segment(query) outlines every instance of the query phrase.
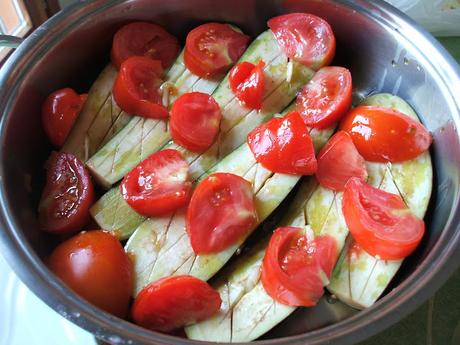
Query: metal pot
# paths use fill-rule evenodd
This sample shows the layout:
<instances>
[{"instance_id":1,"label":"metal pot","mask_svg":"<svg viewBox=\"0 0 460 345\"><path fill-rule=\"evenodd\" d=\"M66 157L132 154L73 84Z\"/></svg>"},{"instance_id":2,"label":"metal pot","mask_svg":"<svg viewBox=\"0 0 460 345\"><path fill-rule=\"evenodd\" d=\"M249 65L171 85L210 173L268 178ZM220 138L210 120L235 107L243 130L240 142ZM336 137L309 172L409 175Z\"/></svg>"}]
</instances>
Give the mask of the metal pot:
<instances>
[{"instance_id":1,"label":"metal pot","mask_svg":"<svg viewBox=\"0 0 460 345\"><path fill-rule=\"evenodd\" d=\"M370 336L401 319L428 298L460 264L459 193L460 163L460 137L457 129L460 123L460 68L437 41L407 17L382 1L246 0L221 1L207 0L130 0L83 1L64 10L44 24L19 46L0 72L1 145L0 158L0 224L0 248L12 267L33 292L60 314L104 340L116 344L193 344L197 342L148 331L97 309L70 291L48 271L43 261L57 241L38 230L36 212L39 195L43 185L42 166L50 151L41 129L40 106L46 95L58 88L72 86L83 91L108 59L112 35L123 23L134 20L151 20L167 27L169 31L183 39L187 31L203 21L225 21L234 23L253 36L265 29L268 18L286 11L307 11L325 18L332 26L338 42L336 63L351 68L354 84L354 95L358 98L380 91L395 93L407 100L421 116L434 137L432 152L435 169L435 187L427 222L427 234L421 246L405 263L385 296L369 309L358 313L331 305L314 313L306 309L296 313L264 337L260 344L350 344Z\"/></svg>"}]
</instances>

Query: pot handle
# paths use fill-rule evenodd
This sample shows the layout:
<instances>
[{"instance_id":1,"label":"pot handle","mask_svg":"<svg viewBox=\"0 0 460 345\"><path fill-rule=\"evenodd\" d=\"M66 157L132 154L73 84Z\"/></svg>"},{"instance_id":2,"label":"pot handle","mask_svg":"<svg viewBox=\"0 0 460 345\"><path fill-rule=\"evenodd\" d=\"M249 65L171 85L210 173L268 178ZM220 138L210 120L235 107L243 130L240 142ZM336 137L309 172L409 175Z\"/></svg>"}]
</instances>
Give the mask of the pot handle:
<instances>
[{"instance_id":1,"label":"pot handle","mask_svg":"<svg viewBox=\"0 0 460 345\"><path fill-rule=\"evenodd\" d=\"M24 39L19 37L7 35L0 35L0 47L17 48L22 42L23 40Z\"/></svg>"}]
</instances>

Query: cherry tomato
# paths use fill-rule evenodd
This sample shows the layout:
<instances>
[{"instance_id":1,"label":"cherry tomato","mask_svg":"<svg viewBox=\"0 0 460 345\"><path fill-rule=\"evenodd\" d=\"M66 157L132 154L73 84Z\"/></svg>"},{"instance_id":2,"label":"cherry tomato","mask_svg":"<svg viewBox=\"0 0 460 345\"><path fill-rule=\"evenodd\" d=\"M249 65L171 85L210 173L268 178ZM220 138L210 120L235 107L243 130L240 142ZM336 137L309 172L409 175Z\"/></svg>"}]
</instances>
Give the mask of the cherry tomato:
<instances>
[{"instance_id":1,"label":"cherry tomato","mask_svg":"<svg viewBox=\"0 0 460 345\"><path fill-rule=\"evenodd\" d=\"M248 135L248 144L256 159L260 163L266 168L274 172L298 175L310 175L315 173L317 168L317 163L314 150L313 143L306 126L301 117L297 112L291 112L280 118L274 118L265 124L258 127Z\"/></svg>"},{"instance_id":2,"label":"cherry tomato","mask_svg":"<svg viewBox=\"0 0 460 345\"><path fill-rule=\"evenodd\" d=\"M166 69L171 65L178 54L180 48L177 39L160 26L149 22L134 22L124 26L118 30L114 36L111 54L111 58L116 67L120 68L122 63L130 57L135 56L144 56L153 60L160 60L163 68Z\"/></svg>"},{"instance_id":3,"label":"cherry tomato","mask_svg":"<svg viewBox=\"0 0 460 345\"><path fill-rule=\"evenodd\" d=\"M317 69L330 63L334 57L336 45L335 38L331 28L325 20L311 14L303 13L291 13L272 18L267 23L269 27L273 32L283 50L288 57L305 65L313 69Z\"/></svg>"},{"instance_id":4,"label":"cherry tomato","mask_svg":"<svg viewBox=\"0 0 460 345\"><path fill-rule=\"evenodd\" d=\"M236 243L241 239L247 236L257 223L257 216L251 184L241 177L233 174L225 173L214 173L203 180L196 188L192 196L188 210L187 217L187 231L190 237L192 247L195 253L200 254L216 253L221 251Z\"/></svg>"},{"instance_id":5,"label":"cherry tomato","mask_svg":"<svg viewBox=\"0 0 460 345\"><path fill-rule=\"evenodd\" d=\"M263 68L264 68L264 63L262 60L256 65L245 61L234 66L230 73L229 80L230 87L240 102L241 102L247 107L251 109L256 109L260 110L262 105L264 86L265 88L265 80Z\"/></svg>"},{"instance_id":6,"label":"cherry tomato","mask_svg":"<svg viewBox=\"0 0 460 345\"><path fill-rule=\"evenodd\" d=\"M142 289L135 300L132 309L133 320L141 326L152 330L164 332L169 332L181 327L204 320L210 317L219 310L222 301L218 292L205 282L189 275L178 275L176 276L167 277L151 283Z\"/></svg>"},{"instance_id":7,"label":"cherry tomato","mask_svg":"<svg viewBox=\"0 0 460 345\"><path fill-rule=\"evenodd\" d=\"M216 76L224 74L239 58L245 50L249 41L249 37L235 30L230 26L226 24L212 23L208 23L199 26L191 31L187 36L184 55L184 61L187 68L193 73L203 78L212 78Z\"/></svg>"},{"instance_id":8,"label":"cherry tomato","mask_svg":"<svg viewBox=\"0 0 460 345\"><path fill-rule=\"evenodd\" d=\"M415 158L428 149L432 142L432 138L430 134L423 125L410 117L399 112L388 108L373 106L358 106L349 112L341 122L340 128L349 133L356 147L365 160L377 162L400 162L410 160Z\"/></svg>"},{"instance_id":9,"label":"cherry tomato","mask_svg":"<svg viewBox=\"0 0 460 345\"><path fill-rule=\"evenodd\" d=\"M206 151L214 142L218 133L222 114L219 106L212 96L204 93L196 92L187 93L177 98L172 107L170 114L169 127L172 138L176 143L184 147L190 151L202 153Z\"/></svg>"},{"instance_id":10,"label":"cherry tomato","mask_svg":"<svg viewBox=\"0 0 460 345\"><path fill-rule=\"evenodd\" d=\"M83 164L78 158L71 154L53 152L47 164L47 173L46 184L42 194L39 206L39 221L43 230L51 233L60 234L74 233L78 231L89 221L90 217L89 210L94 200L94 190L90 175Z\"/></svg>"},{"instance_id":11,"label":"cherry tomato","mask_svg":"<svg viewBox=\"0 0 460 345\"><path fill-rule=\"evenodd\" d=\"M335 240L329 236L321 236L314 239L308 239L301 228L291 227L280 227L273 233L263 260L261 276L261 280L265 290L271 297L280 303L292 306L312 306L316 304L323 294L326 281L330 276L338 256L338 252Z\"/></svg>"},{"instance_id":12,"label":"cherry tomato","mask_svg":"<svg viewBox=\"0 0 460 345\"><path fill-rule=\"evenodd\" d=\"M154 153L140 163L130 172L125 176L120 186L123 197L131 207L139 213L145 216L157 216L169 213L187 205L190 198L192 185L188 178L188 173L189 165L185 159L179 151L172 149L167 149Z\"/></svg>"},{"instance_id":13,"label":"cherry tomato","mask_svg":"<svg viewBox=\"0 0 460 345\"><path fill-rule=\"evenodd\" d=\"M170 115L167 110L162 104L162 97L159 88L162 83L160 77L162 70L160 61L142 57L131 57L122 63L113 88L113 95L116 102L121 109L130 114L151 118L166 118Z\"/></svg>"},{"instance_id":14,"label":"cherry tomato","mask_svg":"<svg viewBox=\"0 0 460 345\"><path fill-rule=\"evenodd\" d=\"M343 117L350 108L352 100L352 80L350 72L346 68L333 66L321 68L312 79L302 90L297 97L296 102L297 109L302 116L307 126L321 128L326 128L331 126Z\"/></svg>"},{"instance_id":15,"label":"cherry tomato","mask_svg":"<svg viewBox=\"0 0 460 345\"><path fill-rule=\"evenodd\" d=\"M316 177L320 184L325 187L337 191L343 191L348 180L352 177L357 177L365 181L367 180L367 172L364 158L360 155L347 132L340 131L335 134L323 148L318 155L317 160L318 164L318 168L316 172Z\"/></svg>"},{"instance_id":16,"label":"cherry tomato","mask_svg":"<svg viewBox=\"0 0 460 345\"><path fill-rule=\"evenodd\" d=\"M424 222L412 214L400 196L386 192L370 186L358 178L351 178L346 185L343 197L342 209L349 230L356 242L360 245L370 254L384 260L398 260L408 256L413 252L423 237L425 227Z\"/></svg>"},{"instance_id":17,"label":"cherry tomato","mask_svg":"<svg viewBox=\"0 0 460 345\"><path fill-rule=\"evenodd\" d=\"M78 95L73 89L65 88L56 91L50 94L42 105L42 121L43 127L48 138L53 145L58 148L62 147L77 117L83 106L87 96L87 94Z\"/></svg>"}]
</instances>

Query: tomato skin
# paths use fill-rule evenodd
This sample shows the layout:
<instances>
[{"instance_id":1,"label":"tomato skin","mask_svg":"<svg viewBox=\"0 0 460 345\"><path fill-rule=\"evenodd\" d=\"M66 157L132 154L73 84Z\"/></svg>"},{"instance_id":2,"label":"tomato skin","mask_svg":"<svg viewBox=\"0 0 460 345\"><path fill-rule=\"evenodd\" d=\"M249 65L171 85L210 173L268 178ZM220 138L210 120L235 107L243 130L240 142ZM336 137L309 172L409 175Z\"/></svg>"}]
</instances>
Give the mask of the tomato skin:
<instances>
[{"instance_id":1,"label":"tomato skin","mask_svg":"<svg viewBox=\"0 0 460 345\"><path fill-rule=\"evenodd\" d=\"M44 231L56 234L68 234L77 232L89 221L90 217L89 210L95 198L93 186L90 175L83 164L78 158L71 154L53 152L47 163L47 171L46 184L42 194L39 206L39 220L41 227Z\"/></svg>"},{"instance_id":2,"label":"tomato skin","mask_svg":"<svg viewBox=\"0 0 460 345\"><path fill-rule=\"evenodd\" d=\"M188 163L180 152L174 149L165 149L152 154L140 163L127 174L122 181L120 187L122 195L126 202L137 212L145 216L158 216L170 213L187 205L191 195L192 185L189 180L188 171L189 167Z\"/></svg>"},{"instance_id":3,"label":"tomato skin","mask_svg":"<svg viewBox=\"0 0 460 345\"><path fill-rule=\"evenodd\" d=\"M173 140L178 144L193 152L203 153L213 144L218 134L222 114L219 106L212 96L204 93L196 92L193 92L184 94L177 98L172 107L170 113L169 128Z\"/></svg>"},{"instance_id":4,"label":"tomato skin","mask_svg":"<svg viewBox=\"0 0 460 345\"><path fill-rule=\"evenodd\" d=\"M177 39L160 26L149 22L134 22L126 25L119 29L114 36L111 53L111 59L115 66L119 69L124 61L133 56L144 56L153 60L160 60L163 68L166 69L171 65L178 54L180 49Z\"/></svg>"},{"instance_id":5,"label":"tomato skin","mask_svg":"<svg viewBox=\"0 0 460 345\"><path fill-rule=\"evenodd\" d=\"M170 332L178 328L207 319L218 311L222 303L219 293L206 283L192 276L186 275L178 275L161 279L150 284L143 288L136 298L132 308L132 312L133 320L139 325L148 329L163 332Z\"/></svg>"},{"instance_id":6,"label":"tomato skin","mask_svg":"<svg viewBox=\"0 0 460 345\"><path fill-rule=\"evenodd\" d=\"M206 254L219 252L233 245L241 239L248 235L257 223L257 214L255 206L253 193L251 184L240 176L228 173L214 173L203 180L196 188L191 199L187 214L187 232L190 238L192 248L196 254Z\"/></svg>"},{"instance_id":7,"label":"tomato skin","mask_svg":"<svg viewBox=\"0 0 460 345\"><path fill-rule=\"evenodd\" d=\"M412 214L399 195L391 194L368 185L364 182L357 178L351 178L346 185L343 196L342 209L348 227L355 241L371 255L378 256L383 260L400 260L411 254L416 248L424 235L425 227L424 222Z\"/></svg>"},{"instance_id":8,"label":"tomato skin","mask_svg":"<svg viewBox=\"0 0 460 345\"><path fill-rule=\"evenodd\" d=\"M352 101L352 79L351 74L348 69L341 67L330 66L324 67L317 71L311 80L301 91L296 99L297 109L302 116L307 126L319 128L327 128L331 126L342 118L350 108Z\"/></svg>"},{"instance_id":9,"label":"tomato skin","mask_svg":"<svg viewBox=\"0 0 460 345\"><path fill-rule=\"evenodd\" d=\"M247 142L257 161L262 164L265 168L278 173L283 173L297 175L310 175L315 173L317 168L317 163L314 150L313 143L306 126L301 117L297 112L291 112L280 118L275 118L253 130L248 136Z\"/></svg>"},{"instance_id":10,"label":"tomato skin","mask_svg":"<svg viewBox=\"0 0 460 345\"><path fill-rule=\"evenodd\" d=\"M51 143L57 148L62 147L77 117L83 106L86 99L86 94L79 95L72 89L68 88L64 88L51 93L46 99L42 106L42 124L46 134Z\"/></svg>"},{"instance_id":11,"label":"tomato skin","mask_svg":"<svg viewBox=\"0 0 460 345\"><path fill-rule=\"evenodd\" d=\"M339 128L349 133L356 147L360 153L367 161L380 162L401 162L413 159L428 149L432 142L432 138L430 134L422 124L406 115L394 110L387 108L375 106L358 106L349 112L343 119Z\"/></svg>"},{"instance_id":12,"label":"tomato skin","mask_svg":"<svg viewBox=\"0 0 460 345\"><path fill-rule=\"evenodd\" d=\"M66 240L56 247L48 259L48 267L54 273L71 289L85 299L96 306L120 318L126 317L128 313L131 294L133 289L133 265L120 243L114 236L101 230L82 232Z\"/></svg>"},{"instance_id":13,"label":"tomato skin","mask_svg":"<svg viewBox=\"0 0 460 345\"><path fill-rule=\"evenodd\" d=\"M229 80L230 87L240 102L242 102L247 108L260 110L262 106L263 94L265 86L265 78L263 69L265 64L262 60L256 65L245 61L233 67L230 73Z\"/></svg>"}]
</instances>

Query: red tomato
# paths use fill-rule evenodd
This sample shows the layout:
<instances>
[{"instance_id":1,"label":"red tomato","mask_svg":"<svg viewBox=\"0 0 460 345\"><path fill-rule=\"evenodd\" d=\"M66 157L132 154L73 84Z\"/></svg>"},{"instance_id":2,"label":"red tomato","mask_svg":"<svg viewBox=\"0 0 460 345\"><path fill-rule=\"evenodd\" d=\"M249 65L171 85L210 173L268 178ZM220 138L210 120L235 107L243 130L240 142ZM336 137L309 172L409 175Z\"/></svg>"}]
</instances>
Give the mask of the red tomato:
<instances>
[{"instance_id":1,"label":"red tomato","mask_svg":"<svg viewBox=\"0 0 460 345\"><path fill-rule=\"evenodd\" d=\"M167 110L162 104L162 97L159 88L162 83L160 77L162 70L160 61L142 57L132 57L123 62L113 87L113 96L119 107L126 112L130 114L151 118L166 118L170 115Z\"/></svg>"},{"instance_id":2,"label":"red tomato","mask_svg":"<svg viewBox=\"0 0 460 345\"><path fill-rule=\"evenodd\" d=\"M130 172L125 176L120 186L123 197L131 207L139 213L145 216L157 216L169 213L187 205L190 198L192 185L188 178L188 172L189 166L187 162L179 151L172 149L166 149L161 151L154 153L140 163Z\"/></svg>"},{"instance_id":3,"label":"red tomato","mask_svg":"<svg viewBox=\"0 0 460 345\"><path fill-rule=\"evenodd\" d=\"M172 138L176 143L184 147L190 151L202 153L206 151L214 142L218 133L222 114L219 106L212 96L204 93L196 92L187 93L177 98L172 107L170 114L169 127Z\"/></svg>"},{"instance_id":4,"label":"red tomato","mask_svg":"<svg viewBox=\"0 0 460 345\"><path fill-rule=\"evenodd\" d=\"M60 234L65 234L77 232L87 223L90 218L89 210L94 200L94 190L90 175L83 164L78 158L71 154L65 153L53 153L47 163L47 178L45 187L43 191L39 206L39 221L43 230L51 233Z\"/></svg>"},{"instance_id":5,"label":"red tomato","mask_svg":"<svg viewBox=\"0 0 460 345\"><path fill-rule=\"evenodd\" d=\"M370 254L384 260L398 260L408 256L413 252L423 237L425 227L424 222L412 214L400 196L383 191L368 185L358 178L351 178L346 185L343 197L342 209L349 230L356 242L360 245Z\"/></svg>"},{"instance_id":6,"label":"red tomato","mask_svg":"<svg viewBox=\"0 0 460 345\"><path fill-rule=\"evenodd\" d=\"M267 23L269 27L273 32L283 50L288 57L305 65L313 69L317 69L330 63L334 57L336 45L335 38L331 28L325 20L311 14L303 13L291 13L272 18Z\"/></svg>"},{"instance_id":7,"label":"red tomato","mask_svg":"<svg viewBox=\"0 0 460 345\"><path fill-rule=\"evenodd\" d=\"M79 95L72 89L68 88L64 88L56 91L50 94L42 105L42 123L46 134L52 144L58 148L62 147L86 99L87 94Z\"/></svg>"},{"instance_id":8,"label":"red tomato","mask_svg":"<svg viewBox=\"0 0 460 345\"><path fill-rule=\"evenodd\" d=\"M321 128L326 128L331 126L343 117L350 108L352 100L352 80L350 72L346 68L333 66L321 68L312 79L302 90L297 97L296 102L297 109L302 116L307 126Z\"/></svg>"},{"instance_id":9,"label":"red tomato","mask_svg":"<svg viewBox=\"0 0 460 345\"><path fill-rule=\"evenodd\" d=\"M318 166L316 173L316 177L320 184L325 187L337 191L343 191L348 180L353 177L357 177L365 181L367 180L367 172L364 158L360 155L347 132L339 131L333 136L320 152L317 158Z\"/></svg>"},{"instance_id":10,"label":"red tomato","mask_svg":"<svg viewBox=\"0 0 460 345\"><path fill-rule=\"evenodd\" d=\"M172 64L178 53L180 48L177 39L160 26L149 22L134 22L124 26L118 30L114 36L111 54L112 61L118 69L124 61L133 56L144 56L153 60L160 60L163 68L166 69Z\"/></svg>"},{"instance_id":11,"label":"red tomato","mask_svg":"<svg viewBox=\"0 0 460 345\"><path fill-rule=\"evenodd\" d=\"M301 117L297 112L292 112L281 118L274 118L267 123L258 127L248 135L248 144L256 159L260 163L266 168L274 172L298 175L309 175L314 174L317 168L317 163L314 150L313 143L306 126Z\"/></svg>"},{"instance_id":12,"label":"red tomato","mask_svg":"<svg viewBox=\"0 0 460 345\"><path fill-rule=\"evenodd\" d=\"M432 142L432 138L430 134L423 125L410 117L399 112L388 108L373 106L358 106L348 113L341 123L340 128L349 133L356 147L360 153L367 161L382 162L400 162L410 160L415 158L428 149Z\"/></svg>"},{"instance_id":13,"label":"red tomato","mask_svg":"<svg viewBox=\"0 0 460 345\"><path fill-rule=\"evenodd\" d=\"M200 254L217 253L233 245L241 239L247 236L257 223L257 213L255 207L252 188L250 183L241 177L233 174L225 173L214 173L202 181L196 188L192 196L188 210L187 217L187 231L190 237L191 244L195 253Z\"/></svg>"},{"instance_id":14,"label":"red tomato","mask_svg":"<svg viewBox=\"0 0 460 345\"><path fill-rule=\"evenodd\" d=\"M230 87L238 99L240 101L247 107L251 109L256 109L260 110L262 105L264 86L265 88L265 78L263 69L265 64L262 60L256 65L245 61L233 67L230 73L229 80Z\"/></svg>"},{"instance_id":15,"label":"red tomato","mask_svg":"<svg viewBox=\"0 0 460 345\"><path fill-rule=\"evenodd\" d=\"M239 58L245 50L249 41L249 37L235 30L230 26L226 24L212 23L208 23L199 26L187 34L184 56L184 61L187 68L193 73L203 78L211 78L225 73Z\"/></svg>"},{"instance_id":16,"label":"red tomato","mask_svg":"<svg viewBox=\"0 0 460 345\"><path fill-rule=\"evenodd\" d=\"M100 308L121 318L127 316L133 285L133 266L129 258L118 240L112 235L103 231L96 231L82 232L61 243L51 254L48 261L49 268L71 289L91 303Z\"/></svg>"},{"instance_id":17,"label":"red tomato","mask_svg":"<svg viewBox=\"0 0 460 345\"><path fill-rule=\"evenodd\" d=\"M301 228L291 227L280 227L273 233L263 260L261 280L265 290L271 297L280 303L292 306L314 306L323 294L323 288L326 279L329 279L337 258L338 252L335 240L329 236L321 236L311 240L308 239Z\"/></svg>"},{"instance_id":18,"label":"red tomato","mask_svg":"<svg viewBox=\"0 0 460 345\"><path fill-rule=\"evenodd\" d=\"M133 320L141 326L152 330L164 332L169 332L181 327L204 320L210 317L219 310L222 301L218 292L205 282L192 276L186 275L179 275L164 278L149 284L141 290L134 302L132 309Z\"/></svg>"}]
</instances>

